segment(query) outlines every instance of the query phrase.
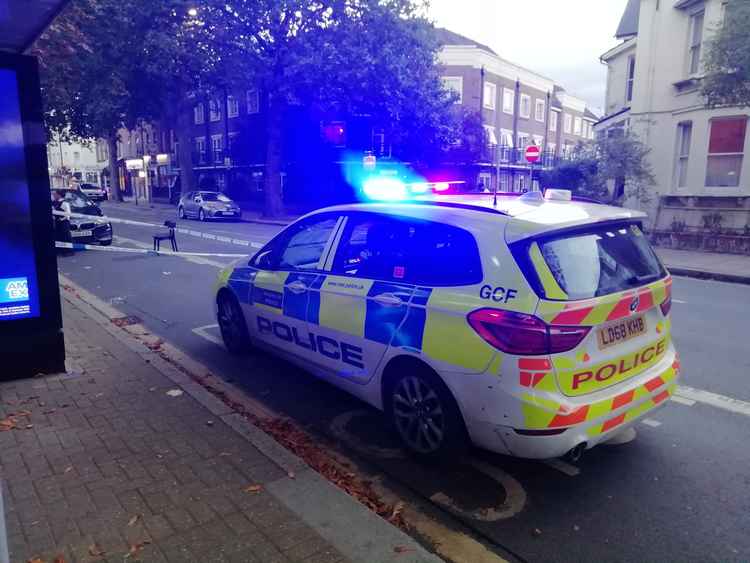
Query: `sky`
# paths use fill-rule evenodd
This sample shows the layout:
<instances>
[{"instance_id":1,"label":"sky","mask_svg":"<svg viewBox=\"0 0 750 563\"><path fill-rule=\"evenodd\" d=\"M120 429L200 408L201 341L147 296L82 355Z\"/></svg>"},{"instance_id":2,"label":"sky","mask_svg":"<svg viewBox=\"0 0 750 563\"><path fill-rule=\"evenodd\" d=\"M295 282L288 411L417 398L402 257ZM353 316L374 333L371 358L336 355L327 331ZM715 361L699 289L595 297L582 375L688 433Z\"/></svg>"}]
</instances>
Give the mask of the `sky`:
<instances>
[{"instance_id":1,"label":"sky","mask_svg":"<svg viewBox=\"0 0 750 563\"><path fill-rule=\"evenodd\" d=\"M445 27L489 46L503 58L555 80L570 93L585 100L600 113L604 105L606 85L606 68L599 61L599 56L617 44L614 34L628 0L431 0L430 16L439 27Z\"/></svg>"}]
</instances>

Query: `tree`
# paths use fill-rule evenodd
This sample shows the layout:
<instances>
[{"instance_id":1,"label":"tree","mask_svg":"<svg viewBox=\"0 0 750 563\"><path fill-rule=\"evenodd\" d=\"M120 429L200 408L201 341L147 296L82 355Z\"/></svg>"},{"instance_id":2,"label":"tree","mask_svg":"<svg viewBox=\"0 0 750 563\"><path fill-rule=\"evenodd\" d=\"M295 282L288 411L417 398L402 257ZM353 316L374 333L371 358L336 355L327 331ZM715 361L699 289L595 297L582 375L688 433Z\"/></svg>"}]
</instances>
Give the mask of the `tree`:
<instances>
[{"instance_id":1,"label":"tree","mask_svg":"<svg viewBox=\"0 0 750 563\"><path fill-rule=\"evenodd\" d=\"M635 200L639 205L646 204L650 201L655 180L648 158L650 151L632 132L613 131L611 135L604 135L592 142L580 143L576 146L570 160L561 162L553 169L542 174L542 184L546 187L569 189L579 195L600 199L607 199L613 203L621 203L625 200Z\"/></svg>"},{"instance_id":2,"label":"tree","mask_svg":"<svg viewBox=\"0 0 750 563\"><path fill-rule=\"evenodd\" d=\"M453 97L443 89L435 63L437 46L429 23L423 16L422 3L414 0L239 0L225 10L221 26L226 32L231 49L224 56L231 58L236 80L244 84L252 83L262 91L266 116L266 143L265 212L272 217L283 212L280 176L284 139L281 125L290 104L303 104L313 115L369 115L374 126L384 129L403 158L422 159L432 154L452 136L446 118L452 106Z\"/></svg>"},{"instance_id":3,"label":"tree","mask_svg":"<svg viewBox=\"0 0 750 563\"><path fill-rule=\"evenodd\" d=\"M750 28L750 3L745 0L730 0L726 7L725 20L721 28L717 30L713 38L707 42L707 48L704 63L706 74L702 84L703 92L710 106L732 105L737 106L750 106L750 44L747 33Z\"/></svg>"},{"instance_id":4,"label":"tree","mask_svg":"<svg viewBox=\"0 0 750 563\"><path fill-rule=\"evenodd\" d=\"M34 46L34 53L39 57L47 128L65 136L80 139L103 138L108 143L110 177L116 182L118 131L124 127L130 129L141 123L172 115L175 122L179 146L178 160L180 165L183 192L196 188L192 164L190 125L191 96L219 83L217 76L222 76L217 28L207 20L194 16L181 0L73 0ZM202 0L205 14L214 14L218 10L210 0ZM121 192L116 188L112 193L121 201Z\"/></svg>"},{"instance_id":5,"label":"tree","mask_svg":"<svg viewBox=\"0 0 750 563\"><path fill-rule=\"evenodd\" d=\"M56 132L60 137L86 140L94 138L106 139L109 150L109 169L114 187L117 177L116 150L117 132L121 127L134 125L139 115L146 116L148 112L148 97L140 94L136 68L137 20L124 12L119 4L111 1L75 0L69 4L43 35L34 47L34 53L39 57L47 130ZM120 189L113 189L115 199L121 201Z\"/></svg>"},{"instance_id":6,"label":"tree","mask_svg":"<svg viewBox=\"0 0 750 563\"><path fill-rule=\"evenodd\" d=\"M484 159L492 160L493 156L489 149L489 140L487 132L483 125L481 113L461 105L452 115L452 121L444 122L448 129L449 138L442 142L439 160L459 164L474 164Z\"/></svg>"}]
</instances>

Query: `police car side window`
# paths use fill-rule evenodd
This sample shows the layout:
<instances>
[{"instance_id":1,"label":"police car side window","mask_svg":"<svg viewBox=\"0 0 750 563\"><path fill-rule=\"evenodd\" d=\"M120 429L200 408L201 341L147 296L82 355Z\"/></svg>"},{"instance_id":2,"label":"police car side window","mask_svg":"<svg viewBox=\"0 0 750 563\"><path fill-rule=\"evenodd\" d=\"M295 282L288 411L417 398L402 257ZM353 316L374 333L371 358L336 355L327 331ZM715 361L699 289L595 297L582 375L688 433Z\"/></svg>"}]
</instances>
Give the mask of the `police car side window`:
<instances>
[{"instance_id":1,"label":"police car side window","mask_svg":"<svg viewBox=\"0 0 750 563\"><path fill-rule=\"evenodd\" d=\"M439 223L402 217L363 214L350 217L349 224L338 250L334 264L334 272L344 275L433 286L450 286L469 285L481 282L482 276L481 262L476 242L471 234L463 229Z\"/></svg>"},{"instance_id":2,"label":"police car side window","mask_svg":"<svg viewBox=\"0 0 750 563\"><path fill-rule=\"evenodd\" d=\"M329 216L324 219L314 218L299 225L290 231L282 244L278 248L278 269L287 270L312 270L317 269L319 262L328 241L336 225L338 218Z\"/></svg>"}]
</instances>

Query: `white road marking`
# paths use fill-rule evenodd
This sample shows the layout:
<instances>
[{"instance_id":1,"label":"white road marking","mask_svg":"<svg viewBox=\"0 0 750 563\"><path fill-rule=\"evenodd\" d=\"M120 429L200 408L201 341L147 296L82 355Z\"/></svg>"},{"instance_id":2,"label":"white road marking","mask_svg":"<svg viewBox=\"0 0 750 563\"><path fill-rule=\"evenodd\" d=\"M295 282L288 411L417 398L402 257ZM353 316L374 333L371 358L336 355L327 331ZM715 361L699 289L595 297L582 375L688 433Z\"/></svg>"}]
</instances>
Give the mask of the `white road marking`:
<instances>
[{"instance_id":1,"label":"white road marking","mask_svg":"<svg viewBox=\"0 0 750 563\"><path fill-rule=\"evenodd\" d=\"M672 401L688 406L692 406L697 402L694 400L682 397L677 395L673 395L670 399Z\"/></svg>"},{"instance_id":2,"label":"white road marking","mask_svg":"<svg viewBox=\"0 0 750 563\"><path fill-rule=\"evenodd\" d=\"M543 463L548 466L559 471L568 476L574 477L580 474L580 469L560 459L552 459L548 460L544 460Z\"/></svg>"},{"instance_id":3,"label":"white road marking","mask_svg":"<svg viewBox=\"0 0 750 563\"><path fill-rule=\"evenodd\" d=\"M750 402L740 400L707 391L679 385L675 394L683 398L705 404L734 413L750 416Z\"/></svg>"},{"instance_id":4,"label":"white road marking","mask_svg":"<svg viewBox=\"0 0 750 563\"><path fill-rule=\"evenodd\" d=\"M213 335L208 332L209 328L210 329L218 328L218 324L212 324L192 329L192 332L210 342L223 347L223 342L220 338Z\"/></svg>"},{"instance_id":5,"label":"white road marking","mask_svg":"<svg viewBox=\"0 0 750 563\"><path fill-rule=\"evenodd\" d=\"M660 426L662 422L652 419L646 418L641 421L644 425L646 425L655 428Z\"/></svg>"}]
</instances>

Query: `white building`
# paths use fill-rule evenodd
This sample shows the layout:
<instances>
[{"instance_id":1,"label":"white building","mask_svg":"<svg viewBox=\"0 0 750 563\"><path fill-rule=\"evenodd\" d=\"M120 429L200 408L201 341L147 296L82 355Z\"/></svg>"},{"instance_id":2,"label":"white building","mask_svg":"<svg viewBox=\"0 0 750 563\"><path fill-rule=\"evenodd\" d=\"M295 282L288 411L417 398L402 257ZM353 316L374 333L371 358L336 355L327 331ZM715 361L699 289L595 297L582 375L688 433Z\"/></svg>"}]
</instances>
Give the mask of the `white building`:
<instances>
[{"instance_id":1,"label":"white building","mask_svg":"<svg viewBox=\"0 0 750 563\"><path fill-rule=\"evenodd\" d=\"M700 90L704 74L703 61L707 41L723 23L727 0L629 0L616 35L622 42L603 55L600 60L609 67L605 115L596 126L597 133L611 135L621 129L631 129L650 149L650 163L656 178L657 197L653 200L652 216L656 229L667 230L680 223L679 228L700 228L706 224L706 215L723 210L722 228L744 229L750 216L750 159L743 158L747 148L747 122L750 108L728 107L708 109Z\"/></svg>"},{"instance_id":2,"label":"white building","mask_svg":"<svg viewBox=\"0 0 750 563\"><path fill-rule=\"evenodd\" d=\"M71 182L76 180L80 182L101 185L101 174L103 167L97 159L96 144L93 140L87 145L74 142L60 142L56 139L50 141L47 145L47 154L50 178L52 187L60 187L69 186Z\"/></svg>"}]
</instances>

